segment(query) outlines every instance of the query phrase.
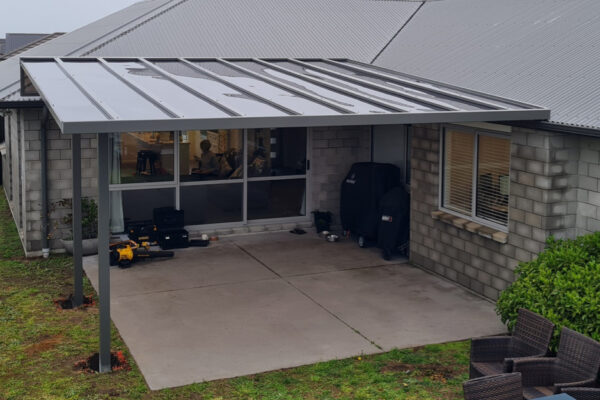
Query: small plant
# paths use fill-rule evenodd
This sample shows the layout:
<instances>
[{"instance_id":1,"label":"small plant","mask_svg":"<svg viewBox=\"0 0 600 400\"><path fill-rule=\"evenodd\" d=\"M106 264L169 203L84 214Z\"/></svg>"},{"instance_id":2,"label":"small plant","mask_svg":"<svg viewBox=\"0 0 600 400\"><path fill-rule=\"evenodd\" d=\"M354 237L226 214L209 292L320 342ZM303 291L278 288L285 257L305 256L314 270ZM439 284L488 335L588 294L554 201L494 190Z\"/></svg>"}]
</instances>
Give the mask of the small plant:
<instances>
[{"instance_id":1,"label":"small plant","mask_svg":"<svg viewBox=\"0 0 600 400\"><path fill-rule=\"evenodd\" d=\"M502 320L512 330L516 321L518 309L523 307L542 315L554 323L556 327L551 347L552 351L556 349L561 328L565 326L600 341L600 231L571 240L558 240L552 237L547 240L547 248L534 260L520 264L516 271L518 279L500 295L496 309Z\"/></svg>"},{"instance_id":2,"label":"small plant","mask_svg":"<svg viewBox=\"0 0 600 400\"><path fill-rule=\"evenodd\" d=\"M82 215L82 219L81 223L82 227L82 239L90 239L97 238L98 210L95 200L91 198L81 198ZM69 209L72 209L72 199L66 198L55 202L52 206ZM71 228L72 229L73 217L72 213L69 213L61 219L61 223ZM71 232L69 239L72 239L72 231Z\"/></svg>"}]
</instances>

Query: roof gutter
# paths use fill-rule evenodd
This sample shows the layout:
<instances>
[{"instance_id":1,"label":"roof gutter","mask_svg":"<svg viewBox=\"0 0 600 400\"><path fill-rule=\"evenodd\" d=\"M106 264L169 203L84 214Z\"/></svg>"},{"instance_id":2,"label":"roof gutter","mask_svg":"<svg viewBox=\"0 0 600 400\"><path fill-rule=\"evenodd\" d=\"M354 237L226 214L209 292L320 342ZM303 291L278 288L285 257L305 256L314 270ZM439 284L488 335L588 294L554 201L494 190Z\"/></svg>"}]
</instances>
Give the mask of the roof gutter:
<instances>
[{"instance_id":1,"label":"roof gutter","mask_svg":"<svg viewBox=\"0 0 600 400\"><path fill-rule=\"evenodd\" d=\"M510 121L504 123L507 125L531 129L542 130L553 132L593 137L600 137L600 129L586 128L555 123L547 121Z\"/></svg>"},{"instance_id":2,"label":"roof gutter","mask_svg":"<svg viewBox=\"0 0 600 400\"><path fill-rule=\"evenodd\" d=\"M35 108L39 108L44 106L44 102L40 99L41 100L27 101L0 101L0 109L16 109Z\"/></svg>"}]
</instances>

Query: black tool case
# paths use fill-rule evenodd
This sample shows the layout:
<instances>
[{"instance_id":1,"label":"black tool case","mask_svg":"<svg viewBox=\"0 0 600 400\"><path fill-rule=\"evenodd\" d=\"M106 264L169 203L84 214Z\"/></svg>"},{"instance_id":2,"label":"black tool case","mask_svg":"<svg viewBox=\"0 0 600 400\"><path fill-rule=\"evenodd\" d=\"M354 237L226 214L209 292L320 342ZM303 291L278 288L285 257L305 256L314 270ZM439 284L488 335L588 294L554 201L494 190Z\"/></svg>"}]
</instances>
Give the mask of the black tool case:
<instances>
[{"instance_id":1,"label":"black tool case","mask_svg":"<svg viewBox=\"0 0 600 400\"><path fill-rule=\"evenodd\" d=\"M189 234L187 230L183 229L160 229L158 235L158 243L163 250L177 249L181 248L185 248L189 247Z\"/></svg>"},{"instance_id":2,"label":"black tool case","mask_svg":"<svg viewBox=\"0 0 600 400\"><path fill-rule=\"evenodd\" d=\"M146 220L142 221L129 221L127 224L126 231L130 240L137 242L147 241L148 242L155 242L157 239L157 229L152 220Z\"/></svg>"},{"instance_id":3,"label":"black tool case","mask_svg":"<svg viewBox=\"0 0 600 400\"><path fill-rule=\"evenodd\" d=\"M358 237L361 246L370 241L376 241L380 216L379 204L381 199L391 188L400 185L401 181L400 169L391 164L368 162L354 163L341 185L340 213L343 230L348 231Z\"/></svg>"},{"instance_id":4,"label":"black tool case","mask_svg":"<svg viewBox=\"0 0 600 400\"><path fill-rule=\"evenodd\" d=\"M383 259L389 260L394 253L404 254L408 248L410 216L410 198L408 192L401 186L393 188L384 195L380 203L380 215L377 238L379 246L382 250Z\"/></svg>"},{"instance_id":5,"label":"black tool case","mask_svg":"<svg viewBox=\"0 0 600 400\"><path fill-rule=\"evenodd\" d=\"M184 229L184 210L177 210L172 207L160 207L153 210L154 223L157 227L159 231L167 229Z\"/></svg>"}]
</instances>

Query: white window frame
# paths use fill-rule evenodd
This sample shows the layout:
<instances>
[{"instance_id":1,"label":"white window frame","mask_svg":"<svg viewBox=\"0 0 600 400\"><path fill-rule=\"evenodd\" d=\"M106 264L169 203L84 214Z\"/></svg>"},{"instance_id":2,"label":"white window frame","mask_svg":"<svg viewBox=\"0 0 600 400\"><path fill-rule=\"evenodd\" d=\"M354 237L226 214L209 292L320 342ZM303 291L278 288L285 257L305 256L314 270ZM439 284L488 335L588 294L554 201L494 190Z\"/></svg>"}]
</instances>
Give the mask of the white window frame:
<instances>
[{"instance_id":1,"label":"white window frame","mask_svg":"<svg viewBox=\"0 0 600 400\"><path fill-rule=\"evenodd\" d=\"M507 222L505 226L501 224L481 218L476 215L477 211L477 181L479 162L479 136L490 136L510 140L511 136L501 132L458 125L451 125L447 124L442 126L440 132L440 137L439 156L440 164L439 171L438 206L441 211L454 215L503 232L508 233L508 227L510 219L510 206L507 211ZM473 160L472 183L471 210L471 215L465 214L444 207L444 180L446 161L445 157L446 131L450 129L454 129L473 134L474 145ZM512 163L509 160L509 177ZM510 197L510 178L509 180L509 199Z\"/></svg>"}]
</instances>

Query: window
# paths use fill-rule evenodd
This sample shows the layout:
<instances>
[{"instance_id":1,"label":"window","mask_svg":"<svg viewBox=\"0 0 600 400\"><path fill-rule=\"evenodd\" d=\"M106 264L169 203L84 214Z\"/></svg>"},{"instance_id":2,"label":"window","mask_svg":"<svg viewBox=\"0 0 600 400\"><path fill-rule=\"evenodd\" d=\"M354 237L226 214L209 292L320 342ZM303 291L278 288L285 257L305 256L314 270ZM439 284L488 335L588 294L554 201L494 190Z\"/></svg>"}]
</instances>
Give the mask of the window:
<instances>
[{"instance_id":1,"label":"window","mask_svg":"<svg viewBox=\"0 0 600 400\"><path fill-rule=\"evenodd\" d=\"M281 129L252 129L248 130L247 172L248 176L247 199L247 214L248 220L255 220L306 216L307 137L307 128L283 128Z\"/></svg>"},{"instance_id":2,"label":"window","mask_svg":"<svg viewBox=\"0 0 600 400\"><path fill-rule=\"evenodd\" d=\"M215 180L224 179L242 179L244 174L243 167L243 130L208 130L206 131L193 131L183 132L180 136L180 173L181 181Z\"/></svg>"},{"instance_id":3,"label":"window","mask_svg":"<svg viewBox=\"0 0 600 400\"><path fill-rule=\"evenodd\" d=\"M509 174L510 164L510 139L499 135L462 128L445 128L443 142L443 158L441 206L447 210L493 226L506 228L508 221Z\"/></svg>"},{"instance_id":4,"label":"window","mask_svg":"<svg viewBox=\"0 0 600 400\"><path fill-rule=\"evenodd\" d=\"M174 181L174 134L170 132L140 132L138 133L125 133L112 135L111 184Z\"/></svg>"},{"instance_id":5,"label":"window","mask_svg":"<svg viewBox=\"0 0 600 400\"><path fill-rule=\"evenodd\" d=\"M307 192L309 161L308 129L304 128L289 128L267 129L229 129L195 130L176 132L132 132L111 135L110 183L111 199L111 231L116 233L124 230L128 220L151 220L154 207L173 206L184 211L185 226L220 225L227 227L258 223L257 221L293 218L305 220L311 215L306 203L310 196Z\"/></svg>"},{"instance_id":6,"label":"window","mask_svg":"<svg viewBox=\"0 0 600 400\"><path fill-rule=\"evenodd\" d=\"M283 129L249 129L248 134L248 177L305 175L306 171L306 157L307 151L306 147L307 135L306 128L287 128Z\"/></svg>"}]
</instances>

